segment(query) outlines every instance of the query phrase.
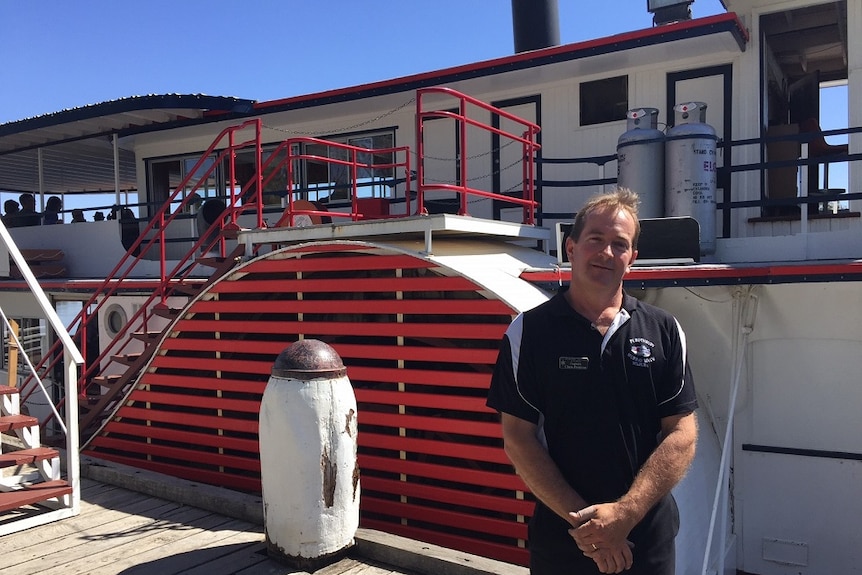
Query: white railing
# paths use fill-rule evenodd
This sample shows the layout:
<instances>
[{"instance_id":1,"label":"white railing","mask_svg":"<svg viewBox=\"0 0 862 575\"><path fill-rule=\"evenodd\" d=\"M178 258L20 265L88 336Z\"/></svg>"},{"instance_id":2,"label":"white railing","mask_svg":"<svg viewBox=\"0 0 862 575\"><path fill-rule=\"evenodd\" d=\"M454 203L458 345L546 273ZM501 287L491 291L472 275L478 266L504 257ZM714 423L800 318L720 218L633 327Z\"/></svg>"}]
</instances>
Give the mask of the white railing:
<instances>
[{"instance_id":1,"label":"white railing","mask_svg":"<svg viewBox=\"0 0 862 575\"><path fill-rule=\"evenodd\" d=\"M0 239L11 260L17 267L45 318L63 345L64 353L64 394L65 418L60 418L52 399L40 380L23 347L18 346L27 365L38 382L65 435L65 455L66 481L72 488L69 508L60 510L62 516L76 515L80 508L80 481L77 378L78 367L84 363L84 359L30 268L5 226L0 220ZM12 333L6 314L0 306L0 312L9 332Z\"/></svg>"}]
</instances>

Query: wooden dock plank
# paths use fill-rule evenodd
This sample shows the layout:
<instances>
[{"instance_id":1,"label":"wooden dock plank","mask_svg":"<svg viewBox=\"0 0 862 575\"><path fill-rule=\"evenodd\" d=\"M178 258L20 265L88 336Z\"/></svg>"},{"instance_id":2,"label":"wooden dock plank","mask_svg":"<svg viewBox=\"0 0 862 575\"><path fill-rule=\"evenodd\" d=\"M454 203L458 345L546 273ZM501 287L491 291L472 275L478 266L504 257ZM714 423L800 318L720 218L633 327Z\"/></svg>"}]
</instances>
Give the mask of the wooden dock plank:
<instances>
[{"instance_id":1,"label":"wooden dock plank","mask_svg":"<svg viewBox=\"0 0 862 575\"><path fill-rule=\"evenodd\" d=\"M120 487L113 487L85 478L82 483L81 515L0 537L0 565L3 575L131 575L170 574L195 575L310 575L273 560L266 554L262 524L226 517L215 508L207 510ZM416 553L399 538L393 538L393 551L382 556L377 551L359 554L359 544L346 557L317 571L313 575L435 575L443 571L455 575L525 575L526 569L519 567L475 570L450 562L442 569L434 563L428 571L415 567L413 560L404 560L404 565L411 564L411 569L390 565L401 548L408 553Z\"/></svg>"},{"instance_id":2,"label":"wooden dock plank","mask_svg":"<svg viewBox=\"0 0 862 575\"><path fill-rule=\"evenodd\" d=\"M157 573L161 575L179 574L205 560L211 561L217 568L221 556L261 541L262 533L237 531L237 527L246 527L245 524L233 522L217 514L201 515L200 510L189 507L180 514L174 514L164 528L155 529L141 537L129 539L120 545L104 549L95 554L85 554L46 573L46 575L109 575L120 572ZM218 570L210 569L211 575L218 575Z\"/></svg>"},{"instance_id":3,"label":"wooden dock plank","mask_svg":"<svg viewBox=\"0 0 862 575\"><path fill-rule=\"evenodd\" d=\"M4 574L15 573L22 575L45 572L49 569L66 562L64 558L70 549L84 545L93 553L118 543L121 537L133 538L141 534L141 530L154 525L158 520L149 516L127 515L114 521L96 526L84 533L73 533L66 537L55 539L42 545L29 547L12 554L4 554ZM150 515L154 512L166 514L183 506L179 504L163 501L161 506L151 510Z\"/></svg>"},{"instance_id":4,"label":"wooden dock plank","mask_svg":"<svg viewBox=\"0 0 862 575\"><path fill-rule=\"evenodd\" d=\"M62 559L55 567L45 570L46 575L62 574L73 575L98 572L100 568L106 566L113 570L114 564L125 560L128 556L137 554L139 549L145 551L150 548L159 546L161 537L171 537L172 532L186 533L196 521L211 515L199 509L182 507L171 512L162 519L157 519L147 524L131 528L127 530L109 534L102 539L86 543L66 550Z\"/></svg>"},{"instance_id":5,"label":"wooden dock plank","mask_svg":"<svg viewBox=\"0 0 862 575\"><path fill-rule=\"evenodd\" d=\"M91 566L89 570L79 571L76 567L63 573L86 573L90 575L109 575L116 572L129 573L157 573L161 575L184 574L203 563L208 565L206 573L213 575L227 574L222 565L231 554L240 553L253 545L261 543L263 536L260 530L246 523L228 519L215 514L186 523L186 529L163 530L154 536L129 541L128 550L121 559L105 564L105 569L98 569ZM114 549L104 555L114 555ZM253 564L246 561L245 566Z\"/></svg>"},{"instance_id":6,"label":"wooden dock plank","mask_svg":"<svg viewBox=\"0 0 862 575\"><path fill-rule=\"evenodd\" d=\"M86 537L98 527L126 518L131 514L147 514L157 508L175 504L152 498L144 498L137 494L121 489L112 489L115 495L123 496L123 498L110 500L112 505L125 505L119 509L110 509L91 504L83 500L82 494L81 515L45 525L37 529L32 529L4 536L2 540L2 548L4 552L17 553L28 548L41 546L48 542L52 544L61 539L72 537Z\"/></svg>"}]
</instances>

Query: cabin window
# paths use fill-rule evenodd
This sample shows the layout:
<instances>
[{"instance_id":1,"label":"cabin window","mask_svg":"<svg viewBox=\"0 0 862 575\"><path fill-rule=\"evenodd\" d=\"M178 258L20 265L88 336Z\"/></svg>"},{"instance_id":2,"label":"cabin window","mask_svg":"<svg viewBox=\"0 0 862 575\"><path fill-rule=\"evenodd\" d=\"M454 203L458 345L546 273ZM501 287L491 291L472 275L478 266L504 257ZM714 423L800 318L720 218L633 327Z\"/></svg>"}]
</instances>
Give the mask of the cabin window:
<instances>
[{"instance_id":1,"label":"cabin window","mask_svg":"<svg viewBox=\"0 0 862 575\"><path fill-rule=\"evenodd\" d=\"M26 354L32 364L37 364L42 358L42 350L46 347L47 337L45 321L37 318L14 318L19 327L18 336L20 346L18 356L18 377L29 376L30 370L23 356ZM11 335L4 323L2 333L3 343L2 368L8 369L9 363L8 358Z\"/></svg>"},{"instance_id":2,"label":"cabin window","mask_svg":"<svg viewBox=\"0 0 862 575\"><path fill-rule=\"evenodd\" d=\"M320 143L304 143L302 153L304 160L295 168L304 180L301 187L300 197L313 201L330 202L349 201L353 183L350 164L352 149ZM373 152L356 152L356 162L361 165L356 170L357 193L360 198L380 198L389 196L394 185L394 152ZM394 131L388 130L384 132L328 138L327 141L371 150L388 149L394 147L395 136Z\"/></svg>"},{"instance_id":3,"label":"cabin window","mask_svg":"<svg viewBox=\"0 0 862 575\"><path fill-rule=\"evenodd\" d=\"M215 157L206 158L198 165L201 158L200 154L188 156L148 161L148 208L146 212L152 214L156 212L168 198L172 196L177 188L182 184L183 191L173 200L170 210L175 213L184 198L194 193L203 199L220 196L218 183L220 175L218 167L214 166Z\"/></svg>"},{"instance_id":4,"label":"cabin window","mask_svg":"<svg viewBox=\"0 0 862 575\"><path fill-rule=\"evenodd\" d=\"M625 119L629 107L628 100L628 76L620 76L606 79L580 83L580 125L585 126L621 120Z\"/></svg>"}]
</instances>

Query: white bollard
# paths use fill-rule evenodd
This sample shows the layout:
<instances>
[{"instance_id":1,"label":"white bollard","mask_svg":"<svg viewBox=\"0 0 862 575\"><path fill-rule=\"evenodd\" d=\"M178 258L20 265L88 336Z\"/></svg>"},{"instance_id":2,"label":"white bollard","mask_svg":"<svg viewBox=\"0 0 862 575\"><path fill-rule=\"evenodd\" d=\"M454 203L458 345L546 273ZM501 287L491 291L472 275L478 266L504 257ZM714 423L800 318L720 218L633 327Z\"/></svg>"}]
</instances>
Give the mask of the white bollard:
<instances>
[{"instance_id":1,"label":"white bollard","mask_svg":"<svg viewBox=\"0 0 862 575\"><path fill-rule=\"evenodd\" d=\"M312 572L344 555L353 544L359 521L359 469L357 459L357 407L354 393L340 357L329 345L316 340L302 340L289 346L277 358L262 399L259 422L262 489L268 555L298 569Z\"/></svg>"}]
</instances>

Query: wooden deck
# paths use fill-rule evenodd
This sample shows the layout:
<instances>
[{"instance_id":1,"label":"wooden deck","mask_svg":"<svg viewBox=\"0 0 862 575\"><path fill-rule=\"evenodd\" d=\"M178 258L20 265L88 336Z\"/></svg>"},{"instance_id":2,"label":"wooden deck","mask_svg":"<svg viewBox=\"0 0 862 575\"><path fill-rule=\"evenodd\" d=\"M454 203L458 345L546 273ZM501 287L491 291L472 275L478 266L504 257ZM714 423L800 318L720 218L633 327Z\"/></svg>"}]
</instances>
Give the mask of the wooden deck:
<instances>
[{"instance_id":1,"label":"wooden deck","mask_svg":"<svg viewBox=\"0 0 862 575\"><path fill-rule=\"evenodd\" d=\"M80 574L95 575L136 574L265 575L308 575L269 558L265 548L263 505L261 497L197 483L98 459L82 457L81 514L0 538L0 571L3 575ZM347 556L339 561L315 571L313 575L528 575L527 568L361 527L354 536L356 544ZM0 516L0 521L8 519L9 514Z\"/></svg>"},{"instance_id":2,"label":"wooden deck","mask_svg":"<svg viewBox=\"0 0 862 575\"><path fill-rule=\"evenodd\" d=\"M195 574L216 575L227 574L260 575L300 574L306 572L296 571L267 557L262 526L201 509L90 480L83 479L81 515L0 538L0 561L3 575L72 574L104 575L113 574ZM356 556L350 556L317 571L317 575L414 575L414 571L403 570Z\"/></svg>"}]
</instances>

